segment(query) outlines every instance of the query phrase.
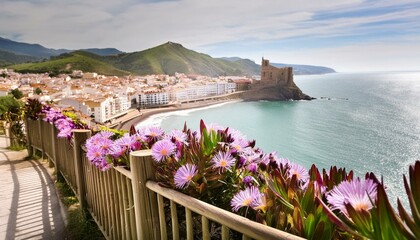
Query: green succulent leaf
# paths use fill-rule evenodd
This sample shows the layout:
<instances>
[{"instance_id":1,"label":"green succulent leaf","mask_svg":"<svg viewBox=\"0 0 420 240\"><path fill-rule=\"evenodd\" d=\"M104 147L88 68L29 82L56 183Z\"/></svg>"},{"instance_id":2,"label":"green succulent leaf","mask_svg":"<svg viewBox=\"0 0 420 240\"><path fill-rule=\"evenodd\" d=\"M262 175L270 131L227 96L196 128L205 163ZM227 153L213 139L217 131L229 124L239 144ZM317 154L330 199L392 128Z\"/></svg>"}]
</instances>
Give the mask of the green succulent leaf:
<instances>
[{"instance_id":1,"label":"green succulent leaf","mask_svg":"<svg viewBox=\"0 0 420 240\"><path fill-rule=\"evenodd\" d=\"M371 216L369 212L363 209L359 210L354 209L352 205L350 204L345 204L350 219L352 220L357 231L367 238L373 238L373 227L371 221Z\"/></svg>"},{"instance_id":2,"label":"green succulent leaf","mask_svg":"<svg viewBox=\"0 0 420 240\"><path fill-rule=\"evenodd\" d=\"M316 222L315 224L315 218L313 214L309 214L306 219L304 223L305 238L306 237L310 238L309 237L313 236L313 234L315 231Z\"/></svg>"},{"instance_id":3,"label":"green succulent leaf","mask_svg":"<svg viewBox=\"0 0 420 240\"><path fill-rule=\"evenodd\" d=\"M378 183L377 188L377 195L376 206L371 211L374 231L376 239L407 239L403 234L405 227L400 218L396 214L389 201L383 185L382 183Z\"/></svg>"},{"instance_id":4,"label":"green succulent leaf","mask_svg":"<svg viewBox=\"0 0 420 240\"><path fill-rule=\"evenodd\" d=\"M359 233L355 231L342 220L318 197L316 197L316 200L322 205L323 209L324 212L333 223L343 231L347 232L355 236L357 236L361 238L363 238L363 236Z\"/></svg>"},{"instance_id":5,"label":"green succulent leaf","mask_svg":"<svg viewBox=\"0 0 420 240\"><path fill-rule=\"evenodd\" d=\"M404 221L407 226L411 231L410 233L407 229L407 232L404 232L406 237L410 239L420 239L420 226L416 225L416 224L412 218L407 212L402 205L399 199L397 201L398 209L401 219Z\"/></svg>"},{"instance_id":6,"label":"green succulent leaf","mask_svg":"<svg viewBox=\"0 0 420 240\"><path fill-rule=\"evenodd\" d=\"M266 181L269 188L279 199L281 203L282 203L287 207L290 209L294 209L294 206L286 200L283 196L287 196L287 194L283 191L280 190L282 189L278 187L272 179L273 178L266 177Z\"/></svg>"}]
</instances>

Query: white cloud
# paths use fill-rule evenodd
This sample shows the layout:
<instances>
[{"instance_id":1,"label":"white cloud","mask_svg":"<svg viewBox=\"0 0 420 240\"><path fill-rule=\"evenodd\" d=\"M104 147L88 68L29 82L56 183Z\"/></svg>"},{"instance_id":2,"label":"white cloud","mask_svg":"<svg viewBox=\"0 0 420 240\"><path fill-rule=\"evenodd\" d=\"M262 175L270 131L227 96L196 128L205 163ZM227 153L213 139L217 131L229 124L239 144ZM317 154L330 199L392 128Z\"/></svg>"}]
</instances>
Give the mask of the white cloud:
<instances>
[{"instance_id":1,"label":"white cloud","mask_svg":"<svg viewBox=\"0 0 420 240\"><path fill-rule=\"evenodd\" d=\"M274 42L289 38L331 38L340 36L349 38L372 34L376 31L384 32L390 29L418 36L420 24L417 20L420 16L419 8L397 7L406 4L414 4L418 1L401 0L397 2L389 0L379 1L345 0L341 1L319 0L308 1L300 0L295 1L275 0L256 1L252 0L224 0L202 1L191 0L169 1L147 1L125 0L118 1L84 0L66 1L62 0L20 1L3 1L0 11L0 36L12 38L16 40L41 44L48 47L73 49L93 47L115 47L125 51L139 51L169 41L178 42L189 48L201 50L209 50L219 47L218 52L224 51L234 55L247 57L248 51L251 58L262 54L254 44L259 42L259 47L266 41ZM347 46L343 44L334 51L341 51L343 55L350 55L353 51L369 51L373 54L381 56L381 50L371 38L364 46L374 46L367 49L359 46ZM240 42L249 48L236 52L230 49L223 49L224 43L233 43ZM366 16L353 17L346 15L340 16L340 12L369 11L374 14ZM296 60L296 63L303 63L307 58L298 59L297 56L304 56L304 52L297 54L290 54L291 60ZM382 9L386 7L399 9L398 12L374 13L378 9ZM325 55L325 49L308 49L315 55ZM334 18L315 18L326 13L333 13L338 16ZM406 49L404 42L385 46ZM400 21L379 26L373 23L395 20ZM336 59L337 66L344 63L345 59ZM323 60L319 59L311 64L320 64ZM400 38L394 35L381 38ZM399 50L392 50L394 55ZM263 52L271 52L270 48Z\"/></svg>"}]
</instances>

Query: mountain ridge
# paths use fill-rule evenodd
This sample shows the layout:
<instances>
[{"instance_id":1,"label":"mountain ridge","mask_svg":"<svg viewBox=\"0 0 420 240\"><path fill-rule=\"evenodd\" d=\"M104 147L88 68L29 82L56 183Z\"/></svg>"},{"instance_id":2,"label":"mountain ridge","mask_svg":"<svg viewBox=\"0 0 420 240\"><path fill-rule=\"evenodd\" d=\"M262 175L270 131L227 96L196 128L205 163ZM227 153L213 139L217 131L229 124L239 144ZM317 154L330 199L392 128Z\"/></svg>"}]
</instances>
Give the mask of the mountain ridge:
<instances>
[{"instance_id":1,"label":"mountain ridge","mask_svg":"<svg viewBox=\"0 0 420 240\"><path fill-rule=\"evenodd\" d=\"M39 44L36 44L13 41L12 40L0 37L0 50L5 51L19 55L25 55L37 57L41 59L46 58L53 56L57 56L61 54L66 53L72 52L77 50L61 49L57 49L47 48ZM117 49L113 48L87 48L85 49L78 49L82 50L100 55L113 55L123 53L123 52Z\"/></svg>"},{"instance_id":2,"label":"mountain ridge","mask_svg":"<svg viewBox=\"0 0 420 240\"><path fill-rule=\"evenodd\" d=\"M191 74L198 74L211 76L230 75L244 75L251 76L260 74L260 65L251 60L235 57L214 58L207 54L198 52L185 48L180 43L169 42L141 51L126 53L114 48L94 48L82 49L74 51L63 49L50 49L38 44L31 44L15 42L11 40L0 37L0 66L7 66L11 68L15 68L20 72L55 71L67 72L70 70L81 70L93 72L97 72L101 74L117 73L117 75L126 74L136 74L140 75L155 74L165 74L172 75L176 72ZM295 74L315 74L336 72L331 68L308 65L293 65ZM83 66L83 62L90 63L82 69L75 69L72 67ZM108 65L111 71L105 71L104 67ZM34 49L32 55L28 55L31 48ZM38 61L31 64L25 63L29 61ZM292 64L279 64L282 66L289 66ZM75 57L71 53L75 53L79 56ZM279 66L278 64L272 63L273 66ZM90 53L85 55L83 52ZM70 58L65 60L62 58ZM63 62L66 62L63 67Z\"/></svg>"}]
</instances>

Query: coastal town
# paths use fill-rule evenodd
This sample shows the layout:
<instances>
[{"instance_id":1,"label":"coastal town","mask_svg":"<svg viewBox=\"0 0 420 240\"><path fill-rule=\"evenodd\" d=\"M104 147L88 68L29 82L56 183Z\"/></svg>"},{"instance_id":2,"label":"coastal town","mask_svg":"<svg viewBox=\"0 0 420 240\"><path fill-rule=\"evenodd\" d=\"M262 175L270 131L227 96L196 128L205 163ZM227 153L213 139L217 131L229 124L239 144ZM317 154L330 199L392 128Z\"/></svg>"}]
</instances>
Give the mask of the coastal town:
<instances>
[{"instance_id":1,"label":"coastal town","mask_svg":"<svg viewBox=\"0 0 420 240\"><path fill-rule=\"evenodd\" d=\"M164 75L130 76L106 76L90 72L74 71L70 74L61 74L54 77L47 73L41 74L19 73L9 69L0 69L0 96L5 96L15 89L21 91L24 97L37 99L41 102L49 102L62 109L70 108L79 112L85 117L97 123L112 123L118 118L125 115L134 109L139 113L142 109L175 106L179 107L188 103L207 100L225 96L247 89L249 85L259 77L233 76L227 76L213 77L197 75L188 75L178 72L174 76Z\"/></svg>"},{"instance_id":2,"label":"coastal town","mask_svg":"<svg viewBox=\"0 0 420 240\"><path fill-rule=\"evenodd\" d=\"M289 67L278 68L270 65L269 60L262 58L261 76L223 76L213 77L194 74L175 73L173 76L160 74L141 76L106 76L91 72L83 72L79 70L73 70L71 74L58 74L44 73L40 74L28 73L20 73L10 69L0 69L0 96L5 96L18 89L24 98L29 98L49 103L60 109L70 109L76 111L88 122L107 124L114 127L147 113L146 115L164 110L176 110L206 105L222 100L233 99L256 100L297 100L310 98L302 93L293 80L293 69Z\"/></svg>"}]
</instances>

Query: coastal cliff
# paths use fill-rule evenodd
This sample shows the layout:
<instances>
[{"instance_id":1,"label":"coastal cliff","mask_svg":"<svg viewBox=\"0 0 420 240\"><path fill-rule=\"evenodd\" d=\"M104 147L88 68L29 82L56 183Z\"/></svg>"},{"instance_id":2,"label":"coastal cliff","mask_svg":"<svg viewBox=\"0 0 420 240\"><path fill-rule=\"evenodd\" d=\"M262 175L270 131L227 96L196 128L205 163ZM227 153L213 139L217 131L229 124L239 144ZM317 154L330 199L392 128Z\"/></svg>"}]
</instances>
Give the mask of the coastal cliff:
<instances>
[{"instance_id":1,"label":"coastal cliff","mask_svg":"<svg viewBox=\"0 0 420 240\"><path fill-rule=\"evenodd\" d=\"M247 91L241 92L238 97L246 101L266 100L270 101L289 100L310 100L315 99L303 93L294 82L289 85L267 84L260 83L252 84L251 89Z\"/></svg>"}]
</instances>

